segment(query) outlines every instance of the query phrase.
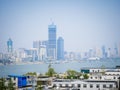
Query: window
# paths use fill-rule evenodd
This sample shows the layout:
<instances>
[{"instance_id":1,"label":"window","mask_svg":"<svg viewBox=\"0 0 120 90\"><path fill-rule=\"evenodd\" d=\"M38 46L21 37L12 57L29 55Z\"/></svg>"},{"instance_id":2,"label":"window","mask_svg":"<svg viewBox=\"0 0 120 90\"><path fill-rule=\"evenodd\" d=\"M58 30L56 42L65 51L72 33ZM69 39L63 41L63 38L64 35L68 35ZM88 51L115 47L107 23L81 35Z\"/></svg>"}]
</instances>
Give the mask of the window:
<instances>
[{"instance_id":1,"label":"window","mask_svg":"<svg viewBox=\"0 0 120 90\"><path fill-rule=\"evenodd\" d=\"M82 85L78 84L77 86L80 87Z\"/></svg>"},{"instance_id":2,"label":"window","mask_svg":"<svg viewBox=\"0 0 120 90\"><path fill-rule=\"evenodd\" d=\"M93 84L90 84L90 88L93 88Z\"/></svg>"},{"instance_id":3,"label":"window","mask_svg":"<svg viewBox=\"0 0 120 90\"><path fill-rule=\"evenodd\" d=\"M53 87L56 87L56 84L54 84Z\"/></svg>"},{"instance_id":4,"label":"window","mask_svg":"<svg viewBox=\"0 0 120 90\"><path fill-rule=\"evenodd\" d=\"M60 87L62 87L62 84L59 84Z\"/></svg>"},{"instance_id":5,"label":"window","mask_svg":"<svg viewBox=\"0 0 120 90\"><path fill-rule=\"evenodd\" d=\"M99 73L99 70L98 71Z\"/></svg>"},{"instance_id":6,"label":"window","mask_svg":"<svg viewBox=\"0 0 120 90\"><path fill-rule=\"evenodd\" d=\"M72 84L72 87L74 87L74 84Z\"/></svg>"},{"instance_id":7,"label":"window","mask_svg":"<svg viewBox=\"0 0 120 90\"><path fill-rule=\"evenodd\" d=\"M106 85L104 83L103 88L106 88Z\"/></svg>"},{"instance_id":8,"label":"window","mask_svg":"<svg viewBox=\"0 0 120 90\"><path fill-rule=\"evenodd\" d=\"M16 84L17 83L13 83L14 87Z\"/></svg>"},{"instance_id":9,"label":"window","mask_svg":"<svg viewBox=\"0 0 120 90\"><path fill-rule=\"evenodd\" d=\"M111 84L108 86L111 88L113 88L113 85Z\"/></svg>"},{"instance_id":10,"label":"window","mask_svg":"<svg viewBox=\"0 0 120 90\"><path fill-rule=\"evenodd\" d=\"M98 84L97 83L96 88L99 88L101 86Z\"/></svg>"},{"instance_id":11,"label":"window","mask_svg":"<svg viewBox=\"0 0 120 90\"><path fill-rule=\"evenodd\" d=\"M14 79L15 80L16 80L15 76Z\"/></svg>"},{"instance_id":12,"label":"window","mask_svg":"<svg viewBox=\"0 0 120 90\"><path fill-rule=\"evenodd\" d=\"M116 79L116 77L113 78Z\"/></svg>"},{"instance_id":13,"label":"window","mask_svg":"<svg viewBox=\"0 0 120 90\"><path fill-rule=\"evenodd\" d=\"M88 86L85 84L83 84L83 88L86 88Z\"/></svg>"},{"instance_id":14,"label":"window","mask_svg":"<svg viewBox=\"0 0 120 90\"><path fill-rule=\"evenodd\" d=\"M68 87L68 84L64 85L67 87Z\"/></svg>"}]
</instances>

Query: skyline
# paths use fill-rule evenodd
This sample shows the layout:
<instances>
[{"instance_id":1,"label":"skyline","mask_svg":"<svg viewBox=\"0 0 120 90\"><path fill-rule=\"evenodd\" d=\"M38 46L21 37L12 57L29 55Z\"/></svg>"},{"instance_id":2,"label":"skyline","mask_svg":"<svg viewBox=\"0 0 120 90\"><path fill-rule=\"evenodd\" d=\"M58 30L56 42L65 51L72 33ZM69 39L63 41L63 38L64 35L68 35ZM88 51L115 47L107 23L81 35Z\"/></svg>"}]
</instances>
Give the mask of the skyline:
<instances>
[{"instance_id":1,"label":"skyline","mask_svg":"<svg viewBox=\"0 0 120 90\"><path fill-rule=\"evenodd\" d=\"M115 43L119 44L120 42L119 38L120 32L120 9L119 11L120 5L120 1L118 0L105 0L107 1L101 0L96 1L94 0L90 0L92 1L86 0L87 1L79 0L69 0L71 1L66 0L66 1L62 0L58 1L52 0L51 1L47 0L34 0L36 1L28 0L24 1L24 0L17 1L13 0L9 1L10 0L0 0L0 48L0 52L4 52L5 48L7 48L7 44L6 43L10 37L13 41L13 47L17 49L18 48L31 48L32 46L33 41L38 40L48 40L48 27L53 21L57 28L57 40L59 36L63 37L65 46L65 51L81 51L98 46L98 47L104 45L109 47L114 46ZM51 20L52 17L52 22Z\"/></svg>"}]
</instances>

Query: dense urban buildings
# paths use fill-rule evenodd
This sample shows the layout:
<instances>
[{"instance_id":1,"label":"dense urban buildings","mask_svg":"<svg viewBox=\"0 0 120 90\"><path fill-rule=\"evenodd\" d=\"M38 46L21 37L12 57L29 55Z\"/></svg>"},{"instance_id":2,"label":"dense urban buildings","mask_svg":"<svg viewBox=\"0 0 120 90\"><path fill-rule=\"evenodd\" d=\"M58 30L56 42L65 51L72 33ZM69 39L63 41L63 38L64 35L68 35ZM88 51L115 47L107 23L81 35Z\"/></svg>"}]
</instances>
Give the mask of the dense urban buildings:
<instances>
[{"instance_id":1,"label":"dense urban buildings","mask_svg":"<svg viewBox=\"0 0 120 90\"><path fill-rule=\"evenodd\" d=\"M40 62L53 61L60 60L58 61L64 60L68 60L66 61L73 60L98 60L103 59L103 60L107 59L116 58L120 58L120 46L118 44L114 44L114 46L112 47L108 47L104 45L101 47L96 46L91 48L86 51L83 52L79 51L78 52L72 51L64 51L64 41L63 37L59 37L59 35L57 40L57 29L55 24L53 23L49 25L48 26L48 40L37 40L33 41L33 47L28 49L24 48L15 49L15 47L13 51L13 40L10 38L8 39L7 44L7 53L4 53L0 52L0 60L9 60L13 62L19 63L20 62Z\"/></svg>"}]
</instances>

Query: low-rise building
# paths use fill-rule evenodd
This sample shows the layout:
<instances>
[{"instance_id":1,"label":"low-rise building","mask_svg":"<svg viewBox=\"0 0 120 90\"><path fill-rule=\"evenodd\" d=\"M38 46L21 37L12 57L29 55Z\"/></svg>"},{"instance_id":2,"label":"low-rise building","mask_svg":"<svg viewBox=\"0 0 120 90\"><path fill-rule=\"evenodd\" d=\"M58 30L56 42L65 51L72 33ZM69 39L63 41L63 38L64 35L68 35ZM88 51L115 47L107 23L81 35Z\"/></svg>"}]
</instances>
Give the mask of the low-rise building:
<instances>
[{"instance_id":1,"label":"low-rise building","mask_svg":"<svg viewBox=\"0 0 120 90\"><path fill-rule=\"evenodd\" d=\"M54 80L52 83L52 87L56 90L60 90L58 89L63 90L117 90L117 86L118 88L117 83L116 81L108 80L75 80L61 79L62 80L58 79L60 80Z\"/></svg>"},{"instance_id":2,"label":"low-rise building","mask_svg":"<svg viewBox=\"0 0 120 90\"><path fill-rule=\"evenodd\" d=\"M13 83L14 86L12 86L16 89L14 90L27 90L25 89L30 90L34 90L34 89L36 85L36 81L35 77L31 76L23 76L19 75L21 76L17 75L8 75L8 76L7 80L11 79Z\"/></svg>"}]
</instances>

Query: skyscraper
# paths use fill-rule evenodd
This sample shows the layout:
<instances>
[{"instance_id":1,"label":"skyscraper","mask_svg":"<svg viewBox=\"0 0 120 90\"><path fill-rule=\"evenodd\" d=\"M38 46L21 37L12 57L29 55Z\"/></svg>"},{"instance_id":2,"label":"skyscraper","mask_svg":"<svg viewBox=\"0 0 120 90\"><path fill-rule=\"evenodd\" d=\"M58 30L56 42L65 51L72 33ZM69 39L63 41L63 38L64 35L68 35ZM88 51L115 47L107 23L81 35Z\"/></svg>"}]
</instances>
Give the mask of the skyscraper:
<instances>
[{"instance_id":1,"label":"skyscraper","mask_svg":"<svg viewBox=\"0 0 120 90\"><path fill-rule=\"evenodd\" d=\"M52 22L52 24L48 26L48 48L47 55L49 59L54 60L56 59L56 24L55 26Z\"/></svg>"},{"instance_id":2,"label":"skyscraper","mask_svg":"<svg viewBox=\"0 0 120 90\"><path fill-rule=\"evenodd\" d=\"M102 46L101 51L102 49L102 58L105 58L106 56L106 50L105 46Z\"/></svg>"},{"instance_id":3,"label":"skyscraper","mask_svg":"<svg viewBox=\"0 0 120 90\"><path fill-rule=\"evenodd\" d=\"M42 60L48 57L47 56L46 50L48 45L48 41L47 40L43 41L39 41L41 40L37 41L33 41L33 48L36 48L37 50L37 52L38 60Z\"/></svg>"},{"instance_id":4,"label":"skyscraper","mask_svg":"<svg viewBox=\"0 0 120 90\"><path fill-rule=\"evenodd\" d=\"M10 53L14 52L13 51L13 42L10 37L7 42L7 51Z\"/></svg>"},{"instance_id":5,"label":"skyscraper","mask_svg":"<svg viewBox=\"0 0 120 90\"><path fill-rule=\"evenodd\" d=\"M62 37L59 37L57 41L57 59L59 60L63 60L64 58L64 41Z\"/></svg>"}]
</instances>

